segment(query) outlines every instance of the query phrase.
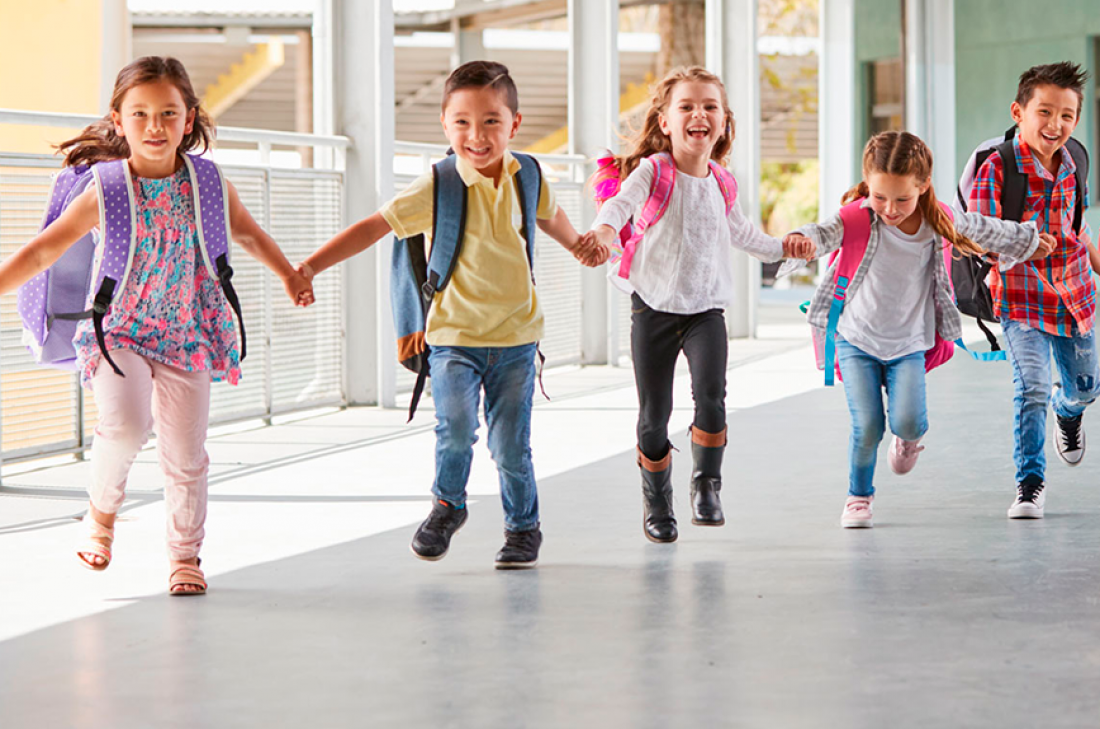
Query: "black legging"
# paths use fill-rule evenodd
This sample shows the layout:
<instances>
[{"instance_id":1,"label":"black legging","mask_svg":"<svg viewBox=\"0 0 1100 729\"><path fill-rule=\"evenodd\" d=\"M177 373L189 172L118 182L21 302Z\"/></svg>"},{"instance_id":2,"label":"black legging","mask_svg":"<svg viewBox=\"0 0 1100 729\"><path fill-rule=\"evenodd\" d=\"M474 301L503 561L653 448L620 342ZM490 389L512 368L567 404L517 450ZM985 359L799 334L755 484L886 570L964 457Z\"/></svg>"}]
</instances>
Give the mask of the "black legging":
<instances>
[{"instance_id":1,"label":"black legging","mask_svg":"<svg viewBox=\"0 0 1100 729\"><path fill-rule=\"evenodd\" d=\"M640 408L637 430L639 448L647 459L661 460L669 452L668 423L673 405L672 398L676 359L682 349L688 361L695 409L693 425L705 433L721 433L726 427L725 403L728 344L723 309L714 309L691 315L678 315L653 310L636 294L632 294L632 313L631 348Z\"/></svg>"}]
</instances>

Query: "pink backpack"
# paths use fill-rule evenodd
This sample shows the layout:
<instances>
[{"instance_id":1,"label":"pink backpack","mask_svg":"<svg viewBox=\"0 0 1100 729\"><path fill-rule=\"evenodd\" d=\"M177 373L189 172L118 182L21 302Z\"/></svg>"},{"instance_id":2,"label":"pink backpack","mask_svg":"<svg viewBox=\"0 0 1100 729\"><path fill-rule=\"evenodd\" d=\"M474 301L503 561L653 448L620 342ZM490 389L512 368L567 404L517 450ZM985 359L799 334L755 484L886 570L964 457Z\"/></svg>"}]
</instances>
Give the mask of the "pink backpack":
<instances>
[{"instance_id":1,"label":"pink backpack","mask_svg":"<svg viewBox=\"0 0 1100 729\"><path fill-rule=\"evenodd\" d=\"M659 221L668 209L676 177L675 163L669 153L663 152L645 158L655 166L655 173L649 196L637 220L628 221L619 232L619 246L613 246L612 264L618 262L618 278L628 279L634 254L647 229ZM619 167L612 155L606 155L597 161L598 167L592 181L595 201L598 209L606 201L614 197L619 193L622 181ZM728 170L712 160L709 164L711 172L718 184L725 202L725 211L727 218L736 202L737 186L735 178Z\"/></svg>"},{"instance_id":2,"label":"pink backpack","mask_svg":"<svg viewBox=\"0 0 1100 729\"><path fill-rule=\"evenodd\" d=\"M834 385L834 372L839 379L840 371L835 354L835 345L837 326L846 298L847 288L865 255L870 236L871 211L861 208L864 198L860 198L842 207L839 212L844 230L841 246L829 258L829 266L833 268L834 296L830 306L828 324L824 335L814 328L813 339L818 368L825 371L825 386ZM933 347L926 351L925 368L926 372L945 363L953 356L956 344L963 346L960 340L953 342L942 339L937 330ZM951 246L946 244L942 249L945 265L950 273L952 263ZM952 209L941 202L940 206L953 222L954 216Z\"/></svg>"}]
</instances>

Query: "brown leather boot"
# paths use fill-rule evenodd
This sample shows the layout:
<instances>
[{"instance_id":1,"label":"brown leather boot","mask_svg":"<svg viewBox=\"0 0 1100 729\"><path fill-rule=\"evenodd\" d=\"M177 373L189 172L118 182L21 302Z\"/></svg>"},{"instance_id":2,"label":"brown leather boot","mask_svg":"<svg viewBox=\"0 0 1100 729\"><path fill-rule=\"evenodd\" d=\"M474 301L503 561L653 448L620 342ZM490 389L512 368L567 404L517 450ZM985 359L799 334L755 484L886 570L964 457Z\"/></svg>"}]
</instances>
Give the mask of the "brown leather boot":
<instances>
[{"instance_id":1,"label":"brown leather boot","mask_svg":"<svg viewBox=\"0 0 1100 729\"><path fill-rule=\"evenodd\" d=\"M671 446L666 456L659 461L653 461L645 457L639 448L637 452L639 465L641 469L644 506L644 533L651 542L668 543L676 541L678 535L673 508L673 492L671 480Z\"/></svg>"},{"instance_id":2,"label":"brown leather boot","mask_svg":"<svg viewBox=\"0 0 1100 729\"><path fill-rule=\"evenodd\" d=\"M707 433L693 426L691 430L692 440L693 470L691 485L691 494L693 514L692 523L696 525L711 526L722 526L725 521L719 494L721 487L721 469L726 443L726 428L715 434Z\"/></svg>"}]
</instances>

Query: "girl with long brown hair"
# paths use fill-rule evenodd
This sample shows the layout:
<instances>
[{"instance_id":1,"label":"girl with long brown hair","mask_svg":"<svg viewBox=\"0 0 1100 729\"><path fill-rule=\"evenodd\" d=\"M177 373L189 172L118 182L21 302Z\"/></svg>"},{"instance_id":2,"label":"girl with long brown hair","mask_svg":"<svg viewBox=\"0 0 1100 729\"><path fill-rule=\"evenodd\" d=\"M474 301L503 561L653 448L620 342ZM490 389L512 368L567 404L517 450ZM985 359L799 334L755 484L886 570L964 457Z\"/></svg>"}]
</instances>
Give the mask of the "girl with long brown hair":
<instances>
[{"instance_id":1,"label":"girl with long brown hair","mask_svg":"<svg viewBox=\"0 0 1100 729\"><path fill-rule=\"evenodd\" d=\"M735 201L736 183L725 168L734 139L734 121L721 80L701 67L675 70L657 84L642 126L626 154L613 158L618 176L625 179L617 195L605 201L589 235L607 247L633 216L637 222L660 179L664 190L671 183L664 213L643 231L632 260L619 263L618 283L633 293L631 346L640 406L638 426L638 459L642 476L645 536L653 542L672 542L678 538L671 480L671 445L667 436L676 360L682 350L689 362L695 411L691 434L693 462L691 486L694 525L721 526L725 520L719 495L726 438L725 396L728 343L723 310L733 300L736 290L731 269L734 247L765 261L776 261L793 252L752 226Z\"/></svg>"},{"instance_id":2,"label":"girl with long brown hair","mask_svg":"<svg viewBox=\"0 0 1100 729\"><path fill-rule=\"evenodd\" d=\"M928 429L925 395L925 352L933 347L937 334L949 343L961 337L961 320L955 305L941 246L950 245L958 255L980 255L989 250L998 254L1001 268L1049 254L1054 239L1037 231L1034 224L1022 225L975 214L955 213L953 222L936 198L931 182L933 156L925 143L913 134L890 131L873 136L864 149L861 182L843 195L842 204L858 202L872 220L865 254L848 285L837 328L836 352L851 416L849 492L840 521L843 527L872 527L873 478L878 446L886 427L882 389L889 400L889 427L895 435L889 451L889 465L898 475L910 472L924 447L918 444ZM784 239L790 243L812 240L820 257L841 247L845 227L839 213L825 223L808 225ZM825 332L835 289L831 268L815 293L807 315L811 326Z\"/></svg>"},{"instance_id":3,"label":"girl with long brown hair","mask_svg":"<svg viewBox=\"0 0 1100 729\"><path fill-rule=\"evenodd\" d=\"M67 166L104 164L128 186L133 226L128 272L102 317L102 338L96 336L91 318L80 321L74 341L82 385L94 391L99 417L91 453L90 507L84 521L88 533L76 551L82 564L95 571L106 569L110 563L116 516L123 503L129 468L155 425L165 486L171 595L203 594L207 587L198 556L204 538L209 460L205 450L211 381L225 380L235 385L241 374L238 335L230 306L218 280L208 272L196 222L194 160L184 156L191 151L206 152L213 138L213 125L201 107L184 67L173 58L143 57L123 68L116 79L109 114L60 146ZM119 218L118 209L105 210L105 194L94 181L48 227L0 265L0 295L11 291L49 267L86 234L96 228L96 259L103 266L106 214ZM246 210L233 186L225 182L227 232L243 249L281 277L287 293L296 304L309 305L313 290ZM92 309L93 292L89 292L87 309Z\"/></svg>"}]
</instances>

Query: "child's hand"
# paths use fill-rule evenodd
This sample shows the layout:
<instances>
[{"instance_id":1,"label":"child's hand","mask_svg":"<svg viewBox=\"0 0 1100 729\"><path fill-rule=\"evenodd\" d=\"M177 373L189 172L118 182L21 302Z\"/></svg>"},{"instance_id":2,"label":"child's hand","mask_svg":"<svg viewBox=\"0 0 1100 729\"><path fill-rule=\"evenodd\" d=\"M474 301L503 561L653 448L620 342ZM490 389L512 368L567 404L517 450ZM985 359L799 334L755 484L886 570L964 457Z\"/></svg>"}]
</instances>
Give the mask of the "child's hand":
<instances>
[{"instance_id":1,"label":"child's hand","mask_svg":"<svg viewBox=\"0 0 1100 729\"><path fill-rule=\"evenodd\" d=\"M783 253L785 258L800 258L808 261L814 259L816 255L816 245L813 240L798 233L791 233L783 238Z\"/></svg>"},{"instance_id":2,"label":"child's hand","mask_svg":"<svg viewBox=\"0 0 1100 729\"><path fill-rule=\"evenodd\" d=\"M283 279L284 289L295 305L305 307L313 304L315 300L311 281L313 272L303 264L299 264L293 273Z\"/></svg>"},{"instance_id":3,"label":"child's hand","mask_svg":"<svg viewBox=\"0 0 1100 729\"><path fill-rule=\"evenodd\" d=\"M1057 245L1057 241L1053 236L1048 233L1039 233L1039 243L1033 255L1026 260L1033 261L1040 260L1050 255Z\"/></svg>"},{"instance_id":4,"label":"child's hand","mask_svg":"<svg viewBox=\"0 0 1100 729\"><path fill-rule=\"evenodd\" d=\"M610 250L599 242L592 231L579 236L571 252L579 262L588 267L595 267L604 263L610 255Z\"/></svg>"},{"instance_id":5,"label":"child's hand","mask_svg":"<svg viewBox=\"0 0 1100 729\"><path fill-rule=\"evenodd\" d=\"M610 225L601 225L585 234L586 238L590 236L596 242L600 245L609 250L618 233Z\"/></svg>"}]
</instances>

